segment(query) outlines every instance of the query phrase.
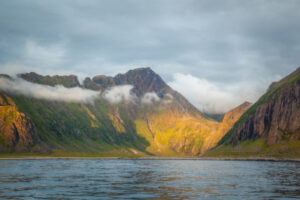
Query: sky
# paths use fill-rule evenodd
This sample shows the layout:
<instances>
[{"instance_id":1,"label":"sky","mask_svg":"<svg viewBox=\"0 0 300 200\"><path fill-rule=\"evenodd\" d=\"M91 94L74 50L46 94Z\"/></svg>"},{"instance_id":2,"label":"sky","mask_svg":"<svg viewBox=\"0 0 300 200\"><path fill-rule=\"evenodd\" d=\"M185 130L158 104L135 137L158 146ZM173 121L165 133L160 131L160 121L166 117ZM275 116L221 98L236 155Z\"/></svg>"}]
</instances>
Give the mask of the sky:
<instances>
[{"instance_id":1,"label":"sky","mask_svg":"<svg viewBox=\"0 0 300 200\"><path fill-rule=\"evenodd\" d=\"M157 73L172 87L180 92L197 107L202 111L213 113L223 113L246 100L255 102L259 96L263 94L271 82L278 80L296 69L300 64L300 11L300 0L253 0L249 1L231 0L108 0L86 0L82 1L72 0L15 0L13 1L0 1L0 73L11 74L34 71L41 74L77 74L81 80L85 77L101 74L112 75L125 72L131 69L139 67L150 67Z\"/></svg>"}]
</instances>

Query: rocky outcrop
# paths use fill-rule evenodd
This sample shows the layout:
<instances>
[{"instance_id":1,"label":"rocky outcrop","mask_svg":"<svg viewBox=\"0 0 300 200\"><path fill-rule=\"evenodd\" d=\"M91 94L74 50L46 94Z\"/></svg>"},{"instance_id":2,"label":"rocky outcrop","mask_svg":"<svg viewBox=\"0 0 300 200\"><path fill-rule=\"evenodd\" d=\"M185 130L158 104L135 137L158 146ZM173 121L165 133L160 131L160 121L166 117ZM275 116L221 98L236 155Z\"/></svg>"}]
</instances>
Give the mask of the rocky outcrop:
<instances>
[{"instance_id":1,"label":"rocky outcrop","mask_svg":"<svg viewBox=\"0 0 300 200\"><path fill-rule=\"evenodd\" d=\"M37 134L37 130L34 124L29 117L27 117L23 112L19 112L13 100L3 93L0 93L0 151L5 152L16 152L20 151L24 152L29 151L40 141Z\"/></svg>"},{"instance_id":2,"label":"rocky outcrop","mask_svg":"<svg viewBox=\"0 0 300 200\"><path fill-rule=\"evenodd\" d=\"M62 76L57 75L53 76L43 76L33 72L30 73L20 74L18 76L25 80L35 83L52 86L58 85L62 85L68 88L77 87L81 86L80 85L79 80L78 82L77 76L74 75Z\"/></svg>"},{"instance_id":3,"label":"rocky outcrop","mask_svg":"<svg viewBox=\"0 0 300 200\"><path fill-rule=\"evenodd\" d=\"M103 89L100 84L95 83L92 79L91 81L91 78L87 77L83 82L84 89L85 88L86 88L94 90L99 90Z\"/></svg>"},{"instance_id":4,"label":"rocky outcrop","mask_svg":"<svg viewBox=\"0 0 300 200\"><path fill-rule=\"evenodd\" d=\"M133 70L129 70L127 73L123 74L119 74L114 77L114 82L118 85L129 84L134 86L133 91L137 96L141 96L146 93L149 92L154 92L158 94L160 97L160 93L161 95L163 89L168 89L169 87L161 78L161 77L154 72L149 68L140 68Z\"/></svg>"},{"instance_id":5,"label":"rocky outcrop","mask_svg":"<svg viewBox=\"0 0 300 200\"><path fill-rule=\"evenodd\" d=\"M265 138L267 145L271 145L279 143L282 141L299 140L300 138L300 67L296 71L280 81L272 84L268 91L247 111L222 140L221 143L228 144L237 144L243 141L250 140L252 141L259 138Z\"/></svg>"},{"instance_id":6,"label":"rocky outcrop","mask_svg":"<svg viewBox=\"0 0 300 200\"><path fill-rule=\"evenodd\" d=\"M126 84L133 85L133 91L137 96L141 96L148 92L155 92L159 95L161 95L166 89L170 89L170 88L161 78L161 77L154 72L149 68L136 68L138 69L130 70L123 74L117 74L117 75L113 77L102 75L98 75L92 78L93 79L87 78L85 79L84 84L85 87L91 89L106 89L106 88L118 85L124 85Z\"/></svg>"}]
</instances>

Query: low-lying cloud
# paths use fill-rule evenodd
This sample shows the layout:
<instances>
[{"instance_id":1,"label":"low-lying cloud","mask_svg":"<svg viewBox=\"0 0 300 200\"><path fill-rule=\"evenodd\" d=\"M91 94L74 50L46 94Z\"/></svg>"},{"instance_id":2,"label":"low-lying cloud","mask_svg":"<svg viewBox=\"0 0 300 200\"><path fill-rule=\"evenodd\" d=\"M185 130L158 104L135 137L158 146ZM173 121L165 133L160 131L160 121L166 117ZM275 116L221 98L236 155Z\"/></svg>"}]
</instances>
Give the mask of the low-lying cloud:
<instances>
[{"instance_id":1,"label":"low-lying cloud","mask_svg":"<svg viewBox=\"0 0 300 200\"><path fill-rule=\"evenodd\" d=\"M147 92L149 93L145 93L142 98L141 101L143 104L152 104L160 100L159 96L154 92Z\"/></svg>"},{"instance_id":2,"label":"low-lying cloud","mask_svg":"<svg viewBox=\"0 0 300 200\"><path fill-rule=\"evenodd\" d=\"M93 103L95 99L99 97L100 93L99 91L95 91L81 88L77 87L73 88L65 88L64 86L58 85L53 87L51 86L43 85L29 82L19 78L12 80L5 78L0 78L0 89L4 90L5 92L23 95L28 97L32 97L37 99L41 99L55 101L71 102L80 103Z\"/></svg>"},{"instance_id":3,"label":"low-lying cloud","mask_svg":"<svg viewBox=\"0 0 300 200\"><path fill-rule=\"evenodd\" d=\"M120 86L115 86L110 88L106 90L105 91L102 96L108 101L111 103L116 104L122 102L134 102L137 98L135 94L130 90L134 89L132 85L122 85Z\"/></svg>"},{"instance_id":4,"label":"low-lying cloud","mask_svg":"<svg viewBox=\"0 0 300 200\"><path fill-rule=\"evenodd\" d=\"M246 83L244 84L242 83L233 87L229 87L224 85L219 85L208 80L195 77L189 74L175 73L173 79L173 81L168 83L170 86L182 94L193 104L197 107L200 111L213 114L217 114L224 113L233 108L239 105L245 101L255 102L264 92L266 90L267 84L252 84Z\"/></svg>"},{"instance_id":5,"label":"low-lying cloud","mask_svg":"<svg viewBox=\"0 0 300 200\"><path fill-rule=\"evenodd\" d=\"M38 99L42 99L52 101L56 101L93 104L95 100L101 98L106 100L112 104L125 103L133 103L140 102L144 104L151 104L160 100L156 93L153 92L145 93L145 95L139 99L132 91L133 87L132 85L125 85L115 86L107 89L103 91L104 92L80 88L81 87L67 88L61 85L51 86L34 83L32 83L20 78L10 79L1 76L0 81L0 90L10 93L21 95Z\"/></svg>"}]
</instances>

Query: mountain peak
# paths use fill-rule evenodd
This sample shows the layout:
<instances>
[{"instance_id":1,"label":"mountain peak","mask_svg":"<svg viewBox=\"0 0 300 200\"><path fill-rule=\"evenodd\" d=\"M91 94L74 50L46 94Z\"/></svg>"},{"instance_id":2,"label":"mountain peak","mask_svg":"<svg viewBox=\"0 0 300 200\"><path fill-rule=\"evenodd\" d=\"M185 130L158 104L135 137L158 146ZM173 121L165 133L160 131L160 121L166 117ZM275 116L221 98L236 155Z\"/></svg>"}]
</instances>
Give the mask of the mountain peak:
<instances>
[{"instance_id":1,"label":"mountain peak","mask_svg":"<svg viewBox=\"0 0 300 200\"><path fill-rule=\"evenodd\" d=\"M102 75L98 75L93 77L92 80L98 87L103 89L114 86L119 85L124 85L126 84L133 85L133 91L137 96L141 96L148 92L155 92L159 95L161 92L169 87L162 79L159 75L154 72L150 67L145 67L147 68L138 68L130 70L123 74L120 73L113 77Z\"/></svg>"},{"instance_id":2,"label":"mountain peak","mask_svg":"<svg viewBox=\"0 0 300 200\"><path fill-rule=\"evenodd\" d=\"M150 68L139 68L131 70L130 70L124 74L119 74L113 78L116 84L116 85L129 84L133 85L134 86L133 91L139 96L140 96L148 92L156 92L157 94L161 93L163 89L169 88L169 86L163 81L161 77L157 74Z\"/></svg>"},{"instance_id":3,"label":"mountain peak","mask_svg":"<svg viewBox=\"0 0 300 200\"><path fill-rule=\"evenodd\" d=\"M141 68L136 68L128 71L154 71L149 67L139 67Z\"/></svg>"}]
</instances>

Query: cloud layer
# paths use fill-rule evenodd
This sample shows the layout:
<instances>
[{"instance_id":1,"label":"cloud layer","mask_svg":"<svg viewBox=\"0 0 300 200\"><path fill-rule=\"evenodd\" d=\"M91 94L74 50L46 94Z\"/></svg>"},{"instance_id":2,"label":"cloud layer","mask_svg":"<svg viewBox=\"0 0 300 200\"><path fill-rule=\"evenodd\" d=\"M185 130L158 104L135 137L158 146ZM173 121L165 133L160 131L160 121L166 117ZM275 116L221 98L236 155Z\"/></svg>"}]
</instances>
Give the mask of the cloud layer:
<instances>
[{"instance_id":1,"label":"cloud layer","mask_svg":"<svg viewBox=\"0 0 300 200\"><path fill-rule=\"evenodd\" d=\"M64 73L83 74L87 75L104 74L112 75L126 71L132 67L150 66L167 80L171 82L172 74L177 72L190 74L227 85L233 84L232 80L254 82L261 78L268 77L283 76L300 65L299 53L300 49L300 11L300 0L276 0L268 1L254 0L245 2L238 0L212 0L208 1L194 0L155 0L151 1L139 0L101 1L93 0L77 1L67 0L63 1L57 0L47 1L26 0L22 1L0 1L0 72L7 73L13 68L4 67L13 64L20 67L16 72L33 70L45 74Z\"/></svg>"},{"instance_id":2,"label":"cloud layer","mask_svg":"<svg viewBox=\"0 0 300 200\"><path fill-rule=\"evenodd\" d=\"M224 102L236 95L239 100L239 91L243 92L246 87L249 91L256 94L258 90L253 86L264 84L265 88L279 76L283 77L300 65L300 36L300 0L277 0L267 1L255 0L249 1L231 0L227 1L221 0L202 1L198 0L133 0L103 1L91 0L79 1L67 0L63 1L57 0L47 1L25 0L22 1L0 1L0 73L11 74L34 71L44 75L65 74L78 74L81 80L85 77L98 74L113 75L124 72L135 67L150 67L159 74L168 82L177 82L172 78L173 73L191 74L216 86L220 91L212 95ZM212 101L195 100L193 95L186 96L190 88L180 90L186 97L201 108L205 105L210 105ZM230 107L225 104L225 108Z\"/></svg>"},{"instance_id":3,"label":"cloud layer","mask_svg":"<svg viewBox=\"0 0 300 200\"><path fill-rule=\"evenodd\" d=\"M242 83L233 87L229 87L225 85L221 85L208 81L208 80L195 77L189 74L182 74L178 73L174 75L174 80L171 82L169 82L169 85L182 94L201 111L206 113L217 114L224 113L233 108L239 105L245 101L255 102L264 91L266 90L267 86L266 84L261 84L251 85Z\"/></svg>"},{"instance_id":4,"label":"cloud layer","mask_svg":"<svg viewBox=\"0 0 300 200\"><path fill-rule=\"evenodd\" d=\"M10 93L22 95L33 98L54 101L72 102L79 103L88 103L93 104L96 99L102 98L108 101L112 104L125 103L135 103L140 102L143 104L151 104L160 100L156 93L152 92L144 94L140 99L132 92L133 86L131 85L126 85L116 86L109 88L102 92L100 91L95 91L78 87L72 88L66 88L62 85L50 86L33 83L24 80L20 78L10 79L2 77L4 78L0 78L0 90Z\"/></svg>"},{"instance_id":5,"label":"cloud layer","mask_svg":"<svg viewBox=\"0 0 300 200\"><path fill-rule=\"evenodd\" d=\"M47 100L56 101L72 102L81 103L93 103L94 100L99 97L100 93L95 91L84 89L78 87L72 88L66 88L60 85L55 86L55 87L31 83L19 78L12 80L5 78L0 78L0 89L4 90L4 91L16 94L24 95L24 96Z\"/></svg>"}]
</instances>

